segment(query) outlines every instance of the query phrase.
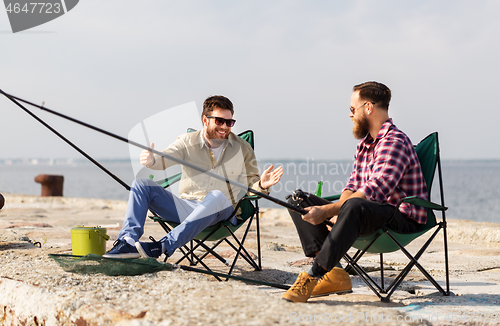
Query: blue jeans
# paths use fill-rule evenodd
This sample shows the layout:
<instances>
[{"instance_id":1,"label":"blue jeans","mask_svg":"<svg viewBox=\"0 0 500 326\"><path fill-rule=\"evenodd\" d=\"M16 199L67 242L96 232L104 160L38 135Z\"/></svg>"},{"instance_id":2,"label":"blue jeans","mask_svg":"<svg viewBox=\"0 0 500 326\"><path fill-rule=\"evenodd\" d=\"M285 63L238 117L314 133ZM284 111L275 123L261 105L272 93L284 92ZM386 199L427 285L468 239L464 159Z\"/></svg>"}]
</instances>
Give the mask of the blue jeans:
<instances>
[{"instance_id":1,"label":"blue jeans","mask_svg":"<svg viewBox=\"0 0 500 326\"><path fill-rule=\"evenodd\" d=\"M130 237L138 242L144 232L144 226L148 209L159 215L162 219L180 224L159 241L164 243L167 253L170 257L175 250L191 240L204 229L219 222L227 220L234 211L233 207L230 202L221 191L217 190L211 191L202 201L182 199L174 195L169 191L163 188L153 181L146 178L140 178L133 181L130 191L128 205L123 226L118 237L120 239L126 236ZM237 221L234 215L229 221L235 226Z\"/></svg>"}]
</instances>

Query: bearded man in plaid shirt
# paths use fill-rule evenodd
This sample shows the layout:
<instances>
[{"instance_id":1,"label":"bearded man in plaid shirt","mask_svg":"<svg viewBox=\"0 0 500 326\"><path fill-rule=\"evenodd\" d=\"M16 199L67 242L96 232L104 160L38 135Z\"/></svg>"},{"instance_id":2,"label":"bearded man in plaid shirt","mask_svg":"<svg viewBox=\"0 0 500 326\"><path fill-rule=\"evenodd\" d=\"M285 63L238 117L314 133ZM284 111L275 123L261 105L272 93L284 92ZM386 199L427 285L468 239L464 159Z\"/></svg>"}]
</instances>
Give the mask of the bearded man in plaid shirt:
<instances>
[{"instance_id":1,"label":"bearded man in plaid shirt","mask_svg":"<svg viewBox=\"0 0 500 326\"><path fill-rule=\"evenodd\" d=\"M349 275L341 268L339 261L359 236L368 236L383 225L402 233L410 233L416 231L421 224L425 224L427 219L427 209L406 203L402 204L399 209L395 207L400 199L407 196L417 196L428 200L428 191L414 147L407 135L397 128L389 117L388 113L391 91L386 85L376 82L367 82L354 86L351 98L350 117L354 123L353 134L359 141L355 155L354 168L338 202L333 203L312 195L308 198L315 206L304 207L308 214L302 216L294 211L289 211L300 238L305 255L309 257L315 257L312 268L308 271L300 274L292 287L283 295L283 299L292 302L306 302L310 296L316 296L352 292L352 285ZM324 224L327 220L333 223L332 228ZM296 204L292 196L291 203ZM395 212L395 218L391 219Z\"/></svg>"}]
</instances>

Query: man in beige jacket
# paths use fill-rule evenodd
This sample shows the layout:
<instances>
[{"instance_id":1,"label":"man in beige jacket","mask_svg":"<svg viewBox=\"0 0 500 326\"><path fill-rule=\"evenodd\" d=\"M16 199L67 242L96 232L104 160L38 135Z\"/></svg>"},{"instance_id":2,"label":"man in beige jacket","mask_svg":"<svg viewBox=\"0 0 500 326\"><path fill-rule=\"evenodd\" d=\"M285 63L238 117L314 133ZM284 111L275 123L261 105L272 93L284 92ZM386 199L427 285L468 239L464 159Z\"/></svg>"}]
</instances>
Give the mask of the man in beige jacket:
<instances>
[{"instance_id":1,"label":"man in beige jacket","mask_svg":"<svg viewBox=\"0 0 500 326\"><path fill-rule=\"evenodd\" d=\"M104 257L111 258L137 258L141 256L157 258L163 253L169 257L177 249L191 240L206 227L228 219L234 211L234 207L245 192L225 181L220 180L182 164L182 175L179 187L179 197L148 179L136 179L132 185L126 214L122 229L114 246ZM260 192L269 193L269 188L280 180L283 173L282 166L272 171L273 165L266 169L260 178L254 152L250 145L230 131L235 122L233 105L230 100L223 96L211 96L204 101L202 114L203 130L182 135L163 152L168 155L187 162L235 181L246 185ZM168 221L180 224L159 241L147 242L138 242L144 232L144 225L148 209ZM154 155L145 149L141 154L141 164L151 169L163 170L178 163L162 156ZM236 216L229 219L232 224L236 225ZM155 148L153 142L150 148Z\"/></svg>"}]
</instances>

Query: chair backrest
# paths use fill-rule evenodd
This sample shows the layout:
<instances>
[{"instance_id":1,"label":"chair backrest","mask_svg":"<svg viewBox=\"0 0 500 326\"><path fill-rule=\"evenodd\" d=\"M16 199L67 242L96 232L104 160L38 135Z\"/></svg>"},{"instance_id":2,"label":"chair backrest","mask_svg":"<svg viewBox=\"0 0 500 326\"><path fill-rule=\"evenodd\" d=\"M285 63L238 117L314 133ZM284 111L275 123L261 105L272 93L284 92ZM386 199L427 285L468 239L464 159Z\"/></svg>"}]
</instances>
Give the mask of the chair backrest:
<instances>
[{"instance_id":1,"label":"chair backrest","mask_svg":"<svg viewBox=\"0 0 500 326\"><path fill-rule=\"evenodd\" d=\"M249 217L253 215L254 209L254 207L251 202L252 201L246 200L241 203L240 207L241 209L241 213L240 217L242 222L246 221ZM254 148L254 134L252 130L247 130L237 135L249 143L253 150Z\"/></svg>"},{"instance_id":2,"label":"chair backrest","mask_svg":"<svg viewBox=\"0 0 500 326\"><path fill-rule=\"evenodd\" d=\"M436 167L439 161L439 154L438 133L434 132L426 137L418 144L415 147L422 171L427 187L429 198L430 199L431 190L436 169ZM436 226L436 219L433 211L429 209L428 214L427 222L423 228L428 228ZM441 180L438 181L441 183Z\"/></svg>"},{"instance_id":3,"label":"chair backrest","mask_svg":"<svg viewBox=\"0 0 500 326\"><path fill-rule=\"evenodd\" d=\"M238 136L246 141L251 145L252 149L254 149L254 134L252 130L248 130L243 132L239 134L238 135Z\"/></svg>"},{"instance_id":4,"label":"chair backrest","mask_svg":"<svg viewBox=\"0 0 500 326\"><path fill-rule=\"evenodd\" d=\"M246 141L251 145L252 149L254 149L254 134L252 130L246 130L248 131L241 132L238 136ZM187 131L189 133L198 131L197 130L192 128L188 128Z\"/></svg>"},{"instance_id":5,"label":"chair backrest","mask_svg":"<svg viewBox=\"0 0 500 326\"><path fill-rule=\"evenodd\" d=\"M439 155L437 132L436 132L429 135L425 138L417 145L415 147L425 181L428 189L429 195L431 190Z\"/></svg>"}]
</instances>

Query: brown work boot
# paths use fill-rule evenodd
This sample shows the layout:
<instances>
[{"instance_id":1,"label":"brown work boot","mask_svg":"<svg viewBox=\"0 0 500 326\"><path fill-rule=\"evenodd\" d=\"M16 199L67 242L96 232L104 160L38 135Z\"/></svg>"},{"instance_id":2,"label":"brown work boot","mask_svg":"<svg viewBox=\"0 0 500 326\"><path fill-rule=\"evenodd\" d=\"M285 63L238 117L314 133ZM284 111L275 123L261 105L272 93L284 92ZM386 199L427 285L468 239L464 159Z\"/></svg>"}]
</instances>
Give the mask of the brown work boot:
<instances>
[{"instance_id":1,"label":"brown work boot","mask_svg":"<svg viewBox=\"0 0 500 326\"><path fill-rule=\"evenodd\" d=\"M305 303L309 298L314 288L318 283L317 279L305 272L300 273L295 282L287 291L287 292L283 294L282 299L288 301L296 303L299 302Z\"/></svg>"},{"instance_id":2,"label":"brown work boot","mask_svg":"<svg viewBox=\"0 0 500 326\"><path fill-rule=\"evenodd\" d=\"M343 294L352 292L352 283L349 274L342 268L335 267L324 275L319 281L317 285L311 293L311 297L326 296L332 294Z\"/></svg>"}]
</instances>

